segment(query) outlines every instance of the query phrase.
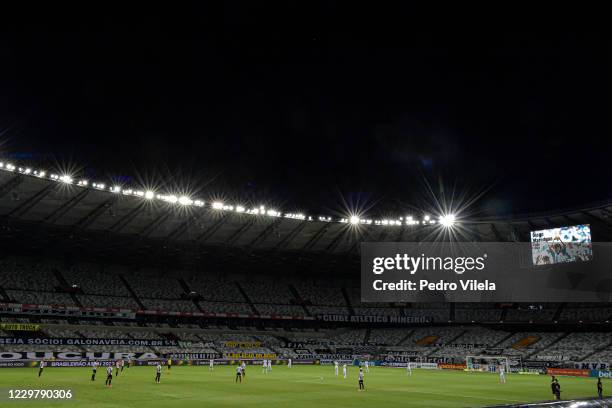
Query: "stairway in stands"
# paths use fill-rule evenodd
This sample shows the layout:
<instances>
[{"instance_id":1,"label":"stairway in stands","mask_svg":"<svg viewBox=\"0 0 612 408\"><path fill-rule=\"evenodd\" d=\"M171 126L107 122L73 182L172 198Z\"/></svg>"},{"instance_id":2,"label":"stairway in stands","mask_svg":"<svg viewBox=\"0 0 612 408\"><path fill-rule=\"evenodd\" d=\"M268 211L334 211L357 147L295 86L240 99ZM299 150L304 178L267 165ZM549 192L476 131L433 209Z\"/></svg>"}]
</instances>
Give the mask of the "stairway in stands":
<instances>
[{"instance_id":1,"label":"stairway in stands","mask_svg":"<svg viewBox=\"0 0 612 408\"><path fill-rule=\"evenodd\" d=\"M341 290L345 301L348 307L350 315L355 315L355 313L350 301L350 299L347 291L346 288L343 287Z\"/></svg>"},{"instance_id":2,"label":"stairway in stands","mask_svg":"<svg viewBox=\"0 0 612 408\"><path fill-rule=\"evenodd\" d=\"M426 352L426 356L431 356L446 345L448 344L452 344L461 337L469 331L467 330L462 330L459 334L453 337L449 340L444 342L441 346L435 347L433 347L433 350L427 353Z\"/></svg>"},{"instance_id":3,"label":"stairway in stands","mask_svg":"<svg viewBox=\"0 0 612 408\"><path fill-rule=\"evenodd\" d=\"M134 291L129 284L127 280L123 275L123 274L118 275L132 297L142 310L145 310L146 308L142 302L140 300Z\"/></svg>"},{"instance_id":4,"label":"stairway in stands","mask_svg":"<svg viewBox=\"0 0 612 408\"><path fill-rule=\"evenodd\" d=\"M53 273L57 280L60 284L64 292L68 290L72 287L65 279L58 268L51 268L53 269ZM74 293L70 291L68 291L68 293L75 304L80 307L84 307L83 306L82 304Z\"/></svg>"},{"instance_id":5,"label":"stairway in stands","mask_svg":"<svg viewBox=\"0 0 612 408\"><path fill-rule=\"evenodd\" d=\"M258 311L249 297L245 291L242 287L239 282L235 282L235 283L238 288L240 292L246 300L254 314L258 315L259 313Z\"/></svg>"},{"instance_id":6,"label":"stairway in stands","mask_svg":"<svg viewBox=\"0 0 612 408\"><path fill-rule=\"evenodd\" d=\"M403 338L396 344L397 346L401 345L406 341L407 341L410 336L411 336L414 331L414 329L410 329Z\"/></svg>"},{"instance_id":7,"label":"stairway in stands","mask_svg":"<svg viewBox=\"0 0 612 408\"><path fill-rule=\"evenodd\" d=\"M514 332L510 332L500 340L493 345L492 347L495 348L501 345L502 344L510 338L515 334Z\"/></svg>"},{"instance_id":8,"label":"stairway in stands","mask_svg":"<svg viewBox=\"0 0 612 408\"><path fill-rule=\"evenodd\" d=\"M561 303L557 309L552 319L554 321L559 321L564 308L566 305L566 303Z\"/></svg>"},{"instance_id":9,"label":"stairway in stands","mask_svg":"<svg viewBox=\"0 0 612 408\"><path fill-rule=\"evenodd\" d=\"M5 301L9 301L10 299L8 295L0 285L0 298Z\"/></svg>"},{"instance_id":10,"label":"stairway in stands","mask_svg":"<svg viewBox=\"0 0 612 408\"><path fill-rule=\"evenodd\" d=\"M552 347L553 346L558 343L566 337L571 334L570 332L566 332L549 344L545 346L536 349L525 357L529 358L535 355L540 352Z\"/></svg>"},{"instance_id":11,"label":"stairway in stands","mask_svg":"<svg viewBox=\"0 0 612 408\"><path fill-rule=\"evenodd\" d=\"M304 311L306 316L311 316L311 315L304 303L304 299L302 299L297 290L292 284L289 284L289 289L292 294L302 307Z\"/></svg>"},{"instance_id":12,"label":"stairway in stands","mask_svg":"<svg viewBox=\"0 0 612 408\"><path fill-rule=\"evenodd\" d=\"M364 345L365 345L369 344L371 334L371 330L369 327L366 331L364 338Z\"/></svg>"},{"instance_id":13,"label":"stairway in stands","mask_svg":"<svg viewBox=\"0 0 612 408\"><path fill-rule=\"evenodd\" d=\"M188 296L192 291L189 287L188 285L182 277L179 277L178 280L180 285L185 292ZM203 313L204 312L199 303L196 299L192 299L190 296L190 298L197 309L199 311Z\"/></svg>"}]
</instances>

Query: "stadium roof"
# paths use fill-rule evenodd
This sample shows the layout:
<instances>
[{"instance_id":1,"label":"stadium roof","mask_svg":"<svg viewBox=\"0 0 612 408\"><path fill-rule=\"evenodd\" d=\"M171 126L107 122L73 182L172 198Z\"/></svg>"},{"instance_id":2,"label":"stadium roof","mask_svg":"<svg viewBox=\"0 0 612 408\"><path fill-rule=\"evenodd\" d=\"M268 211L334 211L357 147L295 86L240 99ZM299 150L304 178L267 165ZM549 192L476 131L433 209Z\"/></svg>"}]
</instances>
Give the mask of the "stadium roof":
<instances>
[{"instance_id":1,"label":"stadium roof","mask_svg":"<svg viewBox=\"0 0 612 408\"><path fill-rule=\"evenodd\" d=\"M446 228L439 223L401 221L384 224L352 224L349 219L339 220L279 213L257 213L220 207L216 204L181 204L178 198L170 200L166 198L148 199L130 190L128 195L106 187L102 189L79 185L73 180L61 180L59 176L37 177L25 168L0 172L0 213L4 217L3 226L15 234L21 231L27 235L28 241L85 237L87 233L104 234L113 245L156 242L166 245L185 244L199 248L210 247L238 248L243 251L291 251L304 254L321 252L354 258L359 252L359 243L366 241L384 242L446 240L494 242L505 241L525 241L529 239L529 231L567 225L588 224L592 226L594 241L606 241L612 238L612 203L585 208L504 219L492 218L463 220L452 228ZM53 236L44 235L53 230Z\"/></svg>"}]
</instances>

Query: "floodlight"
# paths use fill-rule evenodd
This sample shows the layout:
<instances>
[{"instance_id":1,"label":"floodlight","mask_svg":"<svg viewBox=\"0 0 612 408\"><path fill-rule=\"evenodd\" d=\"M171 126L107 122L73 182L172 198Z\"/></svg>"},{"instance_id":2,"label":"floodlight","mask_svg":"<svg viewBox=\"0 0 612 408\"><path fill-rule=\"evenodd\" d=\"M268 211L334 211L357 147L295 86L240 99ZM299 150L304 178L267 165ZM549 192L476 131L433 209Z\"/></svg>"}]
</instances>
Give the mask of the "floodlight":
<instances>
[{"instance_id":1,"label":"floodlight","mask_svg":"<svg viewBox=\"0 0 612 408\"><path fill-rule=\"evenodd\" d=\"M144 197L149 200L154 198L155 194L153 191L147 191L144 193Z\"/></svg>"},{"instance_id":2,"label":"floodlight","mask_svg":"<svg viewBox=\"0 0 612 408\"><path fill-rule=\"evenodd\" d=\"M447 214L440 217L439 221L444 227L448 228L452 227L455 223L456 219L455 215L451 214Z\"/></svg>"},{"instance_id":3,"label":"floodlight","mask_svg":"<svg viewBox=\"0 0 612 408\"><path fill-rule=\"evenodd\" d=\"M360 220L358 216L353 215L353 216L350 217L349 222L354 225L358 224Z\"/></svg>"},{"instance_id":4,"label":"floodlight","mask_svg":"<svg viewBox=\"0 0 612 408\"><path fill-rule=\"evenodd\" d=\"M178 201L181 205L191 205L193 202L189 197L183 196L179 198Z\"/></svg>"}]
</instances>

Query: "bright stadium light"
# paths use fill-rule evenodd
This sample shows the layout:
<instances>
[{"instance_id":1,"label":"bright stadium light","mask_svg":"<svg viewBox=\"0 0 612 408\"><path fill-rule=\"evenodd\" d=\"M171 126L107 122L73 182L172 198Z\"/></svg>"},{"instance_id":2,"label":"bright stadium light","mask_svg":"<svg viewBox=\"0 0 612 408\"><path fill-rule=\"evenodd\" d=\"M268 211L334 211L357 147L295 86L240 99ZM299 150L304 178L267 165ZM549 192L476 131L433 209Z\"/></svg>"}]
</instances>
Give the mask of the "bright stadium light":
<instances>
[{"instance_id":1,"label":"bright stadium light","mask_svg":"<svg viewBox=\"0 0 612 408\"><path fill-rule=\"evenodd\" d=\"M440 217L439 220L440 223L443 227L448 228L452 227L455 223L456 219L455 215L451 214L447 214Z\"/></svg>"},{"instance_id":2,"label":"bright stadium light","mask_svg":"<svg viewBox=\"0 0 612 408\"><path fill-rule=\"evenodd\" d=\"M73 180L70 176L66 175L63 175L59 177L59 181L60 181L67 184L71 184Z\"/></svg>"},{"instance_id":3,"label":"bright stadium light","mask_svg":"<svg viewBox=\"0 0 612 408\"><path fill-rule=\"evenodd\" d=\"M178 199L179 204L184 205L191 205L193 202L189 197L183 196Z\"/></svg>"},{"instance_id":4,"label":"bright stadium light","mask_svg":"<svg viewBox=\"0 0 612 408\"><path fill-rule=\"evenodd\" d=\"M168 195L162 194L149 190L135 190L127 186L107 185L103 183L89 182L84 179L72 178L68 171L60 173L48 173L43 170L38 170L25 166L19 166L9 162L0 161L0 170L23 174L66 184L73 184L84 188L90 186L96 190L128 196L140 197L149 200L157 199L172 204L179 204L185 206L192 205L198 207L204 207L222 211L229 211L256 216L265 215L272 217L280 217L311 221L317 220L321 222L340 223L366 227L371 225L387 227L406 225L414 226L423 225L423 226L440 224L444 228L457 227L458 222L456 214L462 212L461 208L452 208L444 203L438 203L435 210L429 212L437 215L434 216L424 213L420 221L417 216L407 215L374 220L362 217L364 210L354 209L347 211L349 215L341 218L326 216L315 217L301 213L286 213L273 209L269 209L264 205L259 205L252 207L241 205L232 206L219 201L210 203L197 199L192 199L186 196Z\"/></svg>"}]
</instances>

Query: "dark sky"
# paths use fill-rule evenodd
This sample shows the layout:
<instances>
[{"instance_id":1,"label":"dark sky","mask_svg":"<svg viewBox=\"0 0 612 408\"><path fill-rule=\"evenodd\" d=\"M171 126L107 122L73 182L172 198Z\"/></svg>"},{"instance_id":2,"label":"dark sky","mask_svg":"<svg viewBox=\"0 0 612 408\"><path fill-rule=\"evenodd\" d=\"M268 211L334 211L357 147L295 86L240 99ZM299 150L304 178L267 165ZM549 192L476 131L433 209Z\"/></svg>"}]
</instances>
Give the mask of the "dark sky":
<instances>
[{"instance_id":1,"label":"dark sky","mask_svg":"<svg viewBox=\"0 0 612 408\"><path fill-rule=\"evenodd\" d=\"M0 154L42 165L76 168L94 180L115 176L130 184L167 182L162 189L188 189L201 198L222 197L257 202L265 199L287 210L298 209L324 213L341 209L343 198L351 205L374 205L373 215L428 205L425 181L437 192L442 185L446 196L476 193L488 189L473 209L477 212L499 214L561 208L612 198L610 125L612 58L609 36L596 33L505 32L488 29L435 27L423 32L410 23L419 19L406 9L352 10L331 1L320 7L307 2L266 8L229 2L222 8L145 11L137 17L119 17L121 13L94 13L78 20L65 15L13 23L0 37Z\"/></svg>"}]
</instances>

